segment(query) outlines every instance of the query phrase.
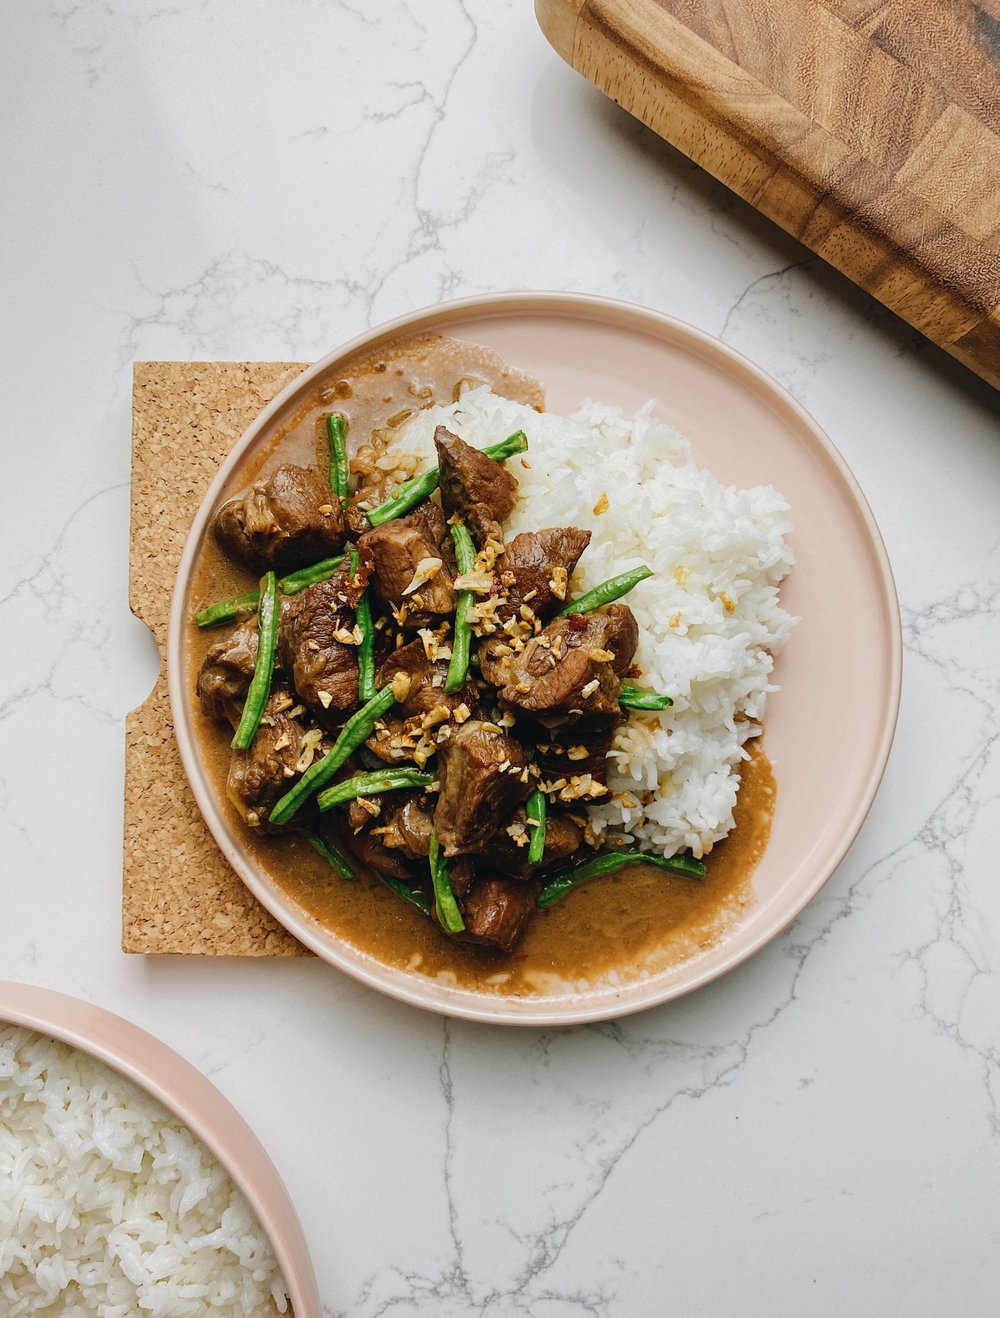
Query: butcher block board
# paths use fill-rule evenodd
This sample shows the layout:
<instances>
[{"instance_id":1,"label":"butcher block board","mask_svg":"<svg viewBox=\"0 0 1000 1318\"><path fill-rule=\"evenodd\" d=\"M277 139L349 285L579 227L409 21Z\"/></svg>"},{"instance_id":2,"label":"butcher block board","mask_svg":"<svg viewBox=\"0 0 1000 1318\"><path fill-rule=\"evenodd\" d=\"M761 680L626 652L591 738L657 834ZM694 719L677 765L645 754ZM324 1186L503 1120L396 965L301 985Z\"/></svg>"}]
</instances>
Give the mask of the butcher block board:
<instances>
[{"instance_id":1,"label":"butcher block board","mask_svg":"<svg viewBox=\"0 0 1000 1318\"><path fill-rule=\"evenodd\" d=\"M1000 0L641 0L535 0L539 24L558 53L597 87L917 329L997 387L1000 378Z\"/></svg>"},{"instance_id":2,"label":"butcher block board","mask_svg":"<svg viewBox=\"0 0 1000 1318\"><path fill-rule=\"evenodd\" d=\"M159 649L162 669L150 697L126 718L122 945L125 952L263 956L310 956L259 904L227 864L202 819L185 774L174 737L165 676L166 634L172 588L186 535L208 485L235 442L258 413L304 366L296 363L202 363L146 362L134 365L129 600L132 611L150 628Z\"/></svg>"}]
</instances>

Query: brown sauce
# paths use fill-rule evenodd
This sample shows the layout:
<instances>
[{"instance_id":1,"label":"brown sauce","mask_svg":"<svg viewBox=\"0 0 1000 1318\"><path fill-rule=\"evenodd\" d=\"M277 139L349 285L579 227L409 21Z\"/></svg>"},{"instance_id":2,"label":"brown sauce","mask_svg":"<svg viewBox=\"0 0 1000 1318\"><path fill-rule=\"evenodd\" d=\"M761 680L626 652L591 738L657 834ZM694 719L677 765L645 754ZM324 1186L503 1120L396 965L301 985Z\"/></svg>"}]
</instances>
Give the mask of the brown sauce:
<instances>
[{"instance_id":1,"label":"brown sauce","mask_svg":"<svg viewBox=\"0 0 1000 1318\"><path fill-rule=\"evenodd\" d=\"M752 899L752 874L766 846L774 810L775 783L759 738L750 744L751 758L743 769L732 834L712 851L703 881L667 875L649 866L637 866L581 887L555 906L534 916L519 946L510 955L453 941L369 874L349 884L332 871L298 835L267 837L235 824L255 865L307 915L324 929L377 961L468 988L519 996L564 992L614 981L622 984L687 961L714 945ZM334 408L347 416L350 455L376 431L387 443L393 428L422 407L453 401L458 382L489 383L495 391L541 409L544 395L536 381L508 367L490 350L437 336L404 340L340 366L336 375L318 380L308 402L279 425L266 445L234 475L227 496L286 461L325 469L328 458L323 419ZM192 625L185 639L185 663L198 745L217 786L217 797L232 820L238 818L225 793L231 730L203 716L194 694L198 669L220 630L201 632ZM254 585L251 575L222 556L210 534L201 547L187 602L191 615L205 604L242 593Z\"/></svg>"}]
</instances>

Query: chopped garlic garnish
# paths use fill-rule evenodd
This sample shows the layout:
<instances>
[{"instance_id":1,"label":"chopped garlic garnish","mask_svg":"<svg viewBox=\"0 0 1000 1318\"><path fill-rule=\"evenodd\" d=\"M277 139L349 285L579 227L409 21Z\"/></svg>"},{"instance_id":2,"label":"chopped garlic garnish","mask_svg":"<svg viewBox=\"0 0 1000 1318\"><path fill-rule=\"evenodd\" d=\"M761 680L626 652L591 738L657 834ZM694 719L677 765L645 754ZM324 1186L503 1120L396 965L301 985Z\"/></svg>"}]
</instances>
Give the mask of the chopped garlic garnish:
<instances>
[{"instance_id":1,"label":"chopped garlic garnish","mask_svg":"<svg viewBox=\"0 0 1000 1318\"><path fill-rule=\"evenodd\" d=\"M363 639L363 634L359 625L356 624L353 628L349 629L345 627L336 628L333 633L333 638L341 644L353 646L359 646Z\"/></svg>"},{"instance_id":2,"label":"chopped garlic garnish","mask_svg":"<svg viewBox=\"0 0 1000 1318\"><path fill-rule=\"evenodd\" d=\"M322 733L320 729L314 728L306 732L300 740L300 754L295 766L295 770L300 773L304 772L310 767L322 741Z\"/></svg>"},{"instance_id":3,"label":"chopped garlic garnish","mask_svg":"<svg viewBox=\"0 0 1000 1318\"><path fill-rule=\"evenodd\" d=\"M587 698L596 692L600 684L599 680L596 678L585 684L581 691L581 695L585 698Z\"/></svg>"},{"instance_id":4,"label":"chopped garlic garnish","mask_svg":"<svg viewBox=\"0 0 1000 1318\"><path fill-rule=\"evenodd\" d=\"M609 506L609 500L606 492L602 492L593 508L593 515L599 516L606 512Z\"/></svg>"},{"instance_id":5,"label":"chopped garlic garnish","mask_svg":"<svg viewBox=\"0 0 1000 1318\"><path fill-rule=\"evenodd\" d=\"M454 585L456 590L464 590L487 596L493 587L493 578L489 573L473 569L458 576L455 580Z\"/></svg>"},{"instance_id":6,"label":"chopped garlic garnish","mask_svg":"<svg viewBox=\"0 0 1000 1318\"><path fill-rule=\"evenodd\" d=\"M332 702L332 696L330 692L321 689L317 694L320 702L324 709L328 709Z\"/></svg>"},{"instance_id":7,"label":"chopped garlic garnish","mask_svg":"<svg viewBox=\"0 0 1000 1318\"><path fill-rule=\"evenodd\" d=\"M432 662L438 658L439 644L439 639L435 633L429 628L420 628L417 634L423 645L426 658Z\"/></svg>"},{"instance_id":8,"label":"chopped garlic garnish","mask_svg":"<svg viewBox=\"0 0 1000 1318\"><path fill-rule=\"evenodd\" d=\"M437 557L425 557L417 563L413 576L402 592L404 596L411 594L421 586L434 578L440 571L444 561Z\"/></svg>"},{"instance_id":9,"label":"chopped garlic garnish","mask_svg":"<svg viewBox=\"0 0 1000 1318\"><path fill-rule=\"evenodd\" d=\"M400 703L404 702L409 694L412 683L411 676L403 670L399 670L393 676L391 684L392 693L396 701Z\"/></svg>"}]
</instances>

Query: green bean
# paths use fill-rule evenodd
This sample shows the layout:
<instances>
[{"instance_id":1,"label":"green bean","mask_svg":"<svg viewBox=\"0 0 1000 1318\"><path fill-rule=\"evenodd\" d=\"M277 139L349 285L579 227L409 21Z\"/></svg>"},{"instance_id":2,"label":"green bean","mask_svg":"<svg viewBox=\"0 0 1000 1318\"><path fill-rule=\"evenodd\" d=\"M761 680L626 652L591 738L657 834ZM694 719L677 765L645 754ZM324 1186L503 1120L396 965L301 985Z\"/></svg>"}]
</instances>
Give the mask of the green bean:
<instances>
[{"instance_id":1,"label":"green bean","mask_svg":"<svg viewBox=\"0 0 1000 1318\"><path fill-rule=\"evenodd\" d=\"M495 461L503 461L527 450L529 441L523 431L518 430L504 440L482 450L486 455Z\"/></svg>"},{"instance_id":2,"label":"green bean","mask_svg":"<svg viewBox=\"0 0 1000 1318\"><path fill-rule=\"evenodd\" d=\"M354 882L356 877L350 864L340 851L316 833L307 834L308 842L316 852L335 870L347 881Z\"/></svg>"},{"instance_id":3,"label":"green bean","mask_svg":"<svg viewBox=\"0 0 1000 1318\"><path fill-rule=\"evenodd\" d=\"M433 775L407 769L388 769L373 771L344 780L323 791L317 799L318 808L324 811L352 799L374 795L384 792L409 788L425 788L435 781Z\"/></svg>"},{"instance_id":4,"label":"green bean","mask_svg":"<svg viewBox=\"0 0 1000 1318\"><path fill-rule=\"evenodd\" d=\"M234 749L247 750L252 743L258 729L270 691L277 646L280 606L276 574L272 570L266 574L260 609L257 653L254 670L239 723L231 744Z\"/></svg>"},{"instance_id":5,"label":"green bean","mask_svg":"<svg viewBox=\"0 0 1000 1318\"><path fill-rule=\"evenodd\" d=\"M195 621L199 628L210 628L236 619L242 614L256 611L259 601L259 591L255 590L229 600L216 603L201 610L195 616Z\"/></svg>"},{"instance_id":6,"label":"green bean","mask_svg":"<svg viewBox=\"0 0 1000 1318\"><path fill-rule=\"evenodd\" d=\"M438 919L443 929L450 933L462 932L465 927L463 918L457 904L448 870L446 859L441 852L436 832L432 829L430 836L429 863Z\"/></svg>"},{"instance_id":7,"label":"green bean","mask_svg":"<svg viewBox=\"0 0 1000 1318\"><path fill-rule=\"evenodd\" d=\"M439 483L439 468L435 466L426 472L399 485L394 494L387 501L365 514L373 527L403 515L431 496ZM517 431L505 440L481 450L489 457L496 461L503 461L527 449L528 443L523 431Z\"/></svg>"},{"instance_id":8,"label":"green bean","mask_svg":"<svg viewBox=\"0 0 1000 1318\"><path fill-rule=\"evenodd\" d=\"M530 864L537 865L541 863L544 855L547 813L547 799L543 792L535 788L525 803L525 811L529 821L535 821L535 825L530 831L530 838L528 858Z\"/></svg>"},{"instance_id":9,"label":"green bean","mask_svg":"<svg viewBox=\"0 0 1000 1318\"><path fill-rule=\"evenodd\" d=\"M364 590L355 609L356 622L361 632L361 640L358 650L359 682L359 698L363 703L374 697L376 691L375 678L375 661L374 657L375 637L368 592ZM356 549L352 546L349 550L352 576L356 576L359 569L359 559Z\"/></svg>"},{"instance_id":10,"label":"green bean","mask_svg":"<svg viewBox=\"0 0 1000 1318\"><path fill-rule=\"evenodd\" d=\"M641 581L653 575L652 570L644 565L603 582L579 598L564 605L555 616L560 616L585 613L617 600L629 592Z\"/></svg>"},{"instance_id":11,"label":"green bean","mask_svg":"<svg viewBox=\"0 0 1000 1318\"><path fill-rule=\"evenodd\" d=\"M365 514L373 527L400 516L409 511L428 498L439 485L439 472L436 466L427 472L402 483L388 500Z\"/></svg>"},{"instance_id":12,"label":"green bean","mask_svg":"<svg viewBox=\"0 0 1000 1318\"><path fill-rule=\"evenodd\" d=\"M466 681L470 661L471 639L471 627L467 615L475 597L473 591L461 590L458 594L455 614L450 661L443 691L450 696L457 693ZM472 571L476 560L476 550L465 524L458 522L451 525L451 533L455 548L458 570L460 574Z\"/></svg>"},{"instance_id":13,"label":"green bean","mask_svg":"<svg viewBox=\"0 0 1000 1318\"><path fill-rule=\"evenodd\" d=\"M666 695L654 692L644 692L630 684L626 683L622 687L619 697L619 703L622 708L629 709L660 711L672 705L672 699Z\"/></svg>"},{"instance_id":14,"label":"green bean","mask_svg":"<svg viewBox=\"0 0 1000 1318\"><path fill-rule=\"evenodd\" d=\"M207 628L234 620L244 613L256 611L259 603L259 591L255 590L230 600L217 603L199 611L195 616L195 621L200 628ZM332 577L343 561L343 555L338 555L298 570L281 579L278 584L283 594L290 595Z\"/></svg>"},{"instance_id":15,"label":"green bean","mask_svg":"<svg viewBox=\"0 0 1000 1318\"><path fill-rule=\"evenodd\" d=\"M705 867L703 863L683 854L667 858L651 853L634 850L604 852L553 876L544 884L536 900L538 907L547 908L559 901L571 890L593 878L613 873L622 867L638 863L648 864L671 873L699 879L705 876Z\"/></svg>"},{"instance_id":16,"label":"green bean","mask_svg":"<svg viewBox=\"0 0 1000 1318\"><path fill-rule=\"evenodd\" d=\"M326 417L326 422L330 451L330 471L329 476L331 488L340 500L342 506L347 502L349 491L349 467L345 441L346 431L346 420L340 413L332 413Z\"/></svg>"},{"instance_id":17,"label":"green bean","mask_svg":"<svg viewBox=\"0 0 1000 1318\"><path fill-rule=\"evenodd\" d=\"M269 823L282 824L288 821L311 796L326 784L352 753L371 733L376 723L395 703L391 685L387 685L371 700L354 714L344 725L333 747L323 759L313 764L284 796L280 798L270 812Z\"/></svg>"},{"instance_id":18,"label":"green bean","mask_svg":"<svg viewBox=\"0 0 1000 1318\"><path fill-rule=\"evenodd\" d=\"M313 585L329 579L334 575L343 561L343 555L338 555L320 561L310 566L298 570L281 579L280 584L282 592L286 595L293 595Z\"/></svg>"},{"instance_id":19,"label":"green bean","mask_svg":"<svg viewBox=\"0 0 1000 1318\"><path fill-rule=\"evenodd\" d=\"M383 874L379 874L379 877L388 888L402 898L425 916L430 916L432 911L432 902L426 893L419 889L415 889L405 882L393 876Z\"/></svg>"}]
</instances>

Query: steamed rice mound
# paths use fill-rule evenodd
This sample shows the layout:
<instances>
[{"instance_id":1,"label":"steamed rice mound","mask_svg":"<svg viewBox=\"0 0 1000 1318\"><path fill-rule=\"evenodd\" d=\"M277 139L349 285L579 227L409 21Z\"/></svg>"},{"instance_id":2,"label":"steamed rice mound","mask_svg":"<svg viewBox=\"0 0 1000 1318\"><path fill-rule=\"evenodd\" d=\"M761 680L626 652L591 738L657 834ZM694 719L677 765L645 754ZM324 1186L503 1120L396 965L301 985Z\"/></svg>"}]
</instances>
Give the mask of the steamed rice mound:
<instances>
[{"instance_id":1,"label":"steamed rice mound","mask_svg":"<svg viewBox=\"0 0 1000 1318\"><path fill-rule=\"evenodd\" d=\"M256 1318L288 1311L284 1285L270 1246L246 1201L223 1168L190 1130L152 1098L92 1056L20 1027L0 1026L0 1313L6 1318L43 1314L61 1318L135 1318L136 1314L164 1318Z\"/></svg>"},{"instance_id":2,"label":"steamed rice mound","mask_svg":"<svg viewBox=\"0 0 1000 1318\"><path fill-rule=\"evenodd\" d=\"M730 832L747 742L761 732L774 659L785 644L794 621L780 606L777 589L795 561L784 539L790 528L788 503L769 485L742 491L725 486L695 464L688 441L653 415L652 402L628 419L617 408L589 401L568 418L540 412L495 395L486 386L467 391L456 404L423 410L398 429L392 447L420 458L419 470L435 464L433 432L440 423L479 449L521 428L529 440L528 453L507 463L520 485L519 503L505 525L508 539L521 531L571 525L591 530L592 540L573 576L574 596L645 562L655 573L625 597L638 622L640 640L634 663L642 670L635 685L669 695L675 703L662 713L629 713L614 741L608 779L609 797L588 808L593 832L602 842L630 842L668 856L686 848L701 857Z\"/></svg>"}]
</instances>

